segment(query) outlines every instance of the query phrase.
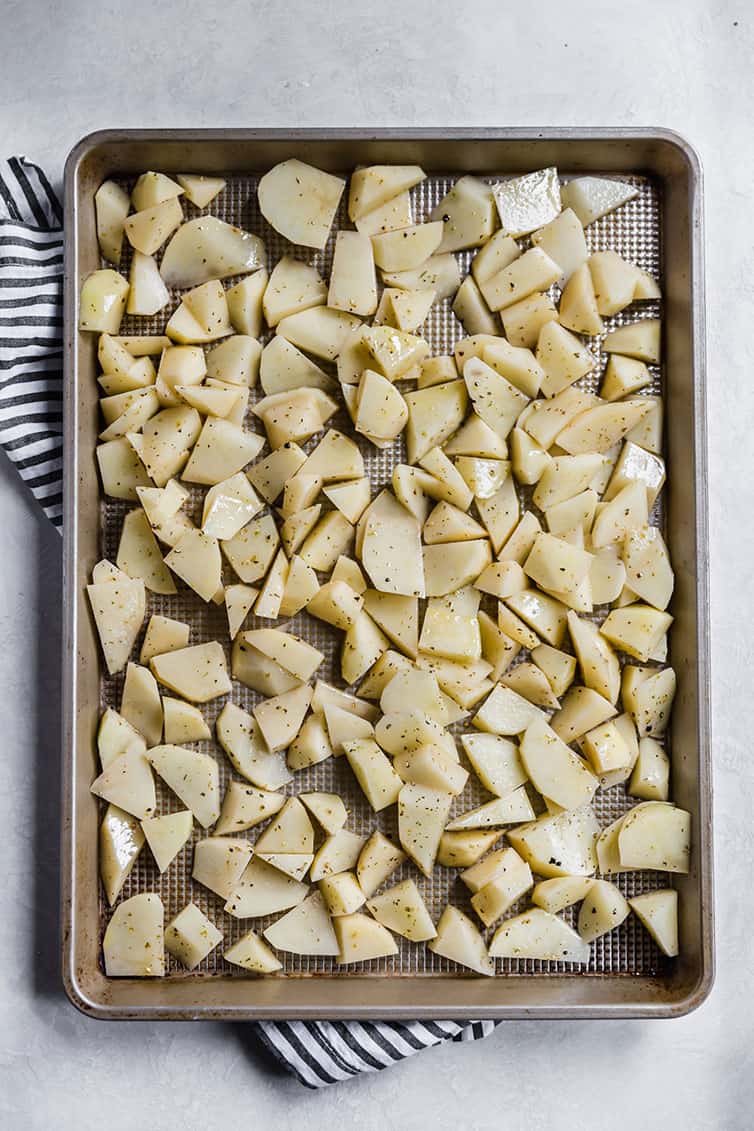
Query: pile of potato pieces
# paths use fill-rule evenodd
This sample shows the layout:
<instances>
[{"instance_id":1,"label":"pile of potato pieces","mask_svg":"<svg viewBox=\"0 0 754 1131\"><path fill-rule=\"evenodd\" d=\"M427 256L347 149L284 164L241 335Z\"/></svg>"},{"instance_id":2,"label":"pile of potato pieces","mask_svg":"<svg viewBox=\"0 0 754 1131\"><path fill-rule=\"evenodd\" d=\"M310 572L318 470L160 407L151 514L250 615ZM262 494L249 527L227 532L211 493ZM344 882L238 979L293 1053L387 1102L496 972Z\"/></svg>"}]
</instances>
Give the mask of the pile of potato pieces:
<instances>
[{"instance_id":1,"label":"pile of potato pieces","mask_svg":"<svg viewBox=\"0 0 754 1131\"><path fill-rule=\"evenodd\" d=\"M125 234L133 249L128 281L114 269L94 272L82 286L80 328L99 332L103 418L97 457L105 494L141 504L126 515L116 565L100 561L87 588L109 674L127 670L120 712L105 711L97 742L103 771L91 788L109 804L101 831L101 875L113 905L146 839L162 872L191 838L194 819L214 834L195 844L193 875L239 919L285 912L260 938L253 930L225 953L226 960L261 974L282 968L274 949L359 962L396 953L393 931L479 973L492 974L496 956L588 963L590 942L625 921L630 905L605 875L643 868L687 872L690 816L668 802L669 762L662 744L676 687L673 669L665 666L673 577L663 539L649 515L664 481L661 400L642 394L660 357L660 320L647 317L610 331L600 398L577 385L596 365L583 337L604 333L604 318L660 293L656 281L609 250L588 256L583 227L636 195L623 182L585 177L561 186L554 168L492 185L472 176L461 177L425 223L412 223L409 191L425 177L417 166L359 168L351 177L348 212L355 229L338 231L328 286L314 267L287 254L269 272L262 240L207 214L185 222L180 198L204 209L225 186L219 178L144 173L130 195L106 181L96 198L101 251L118 266ZM192 969L223 939L214 924L191 903L164 929L160 897L143 893L117 906L104 937L106 970L113 976L163 974L165 950ZM216 736L237 774L221 803L216 759L186 745L212 737L198 706L233 691L221 642L189 645L190 625L152 615L137 664L129 660L146 615L146 590L172 595L176 577L204 600L227 605L232 677L264 696L250 715L228 700L216 722ZM259 181L259 210L277 232L307 248L324 249L346 181L292 159L275 167ZM337 794L282 794L297 771L343 754L375 813L397 803L401 848L376 831L367 841L346 828L347 810ZM482 927L491 927L528 892L534 907L499 924L489 947L474 920L450 904L435 927L413 879L377 891L407 857L428 877L435 866L458 867ZM314 678L325 656L282 627L243 628L247 617L275 622L304 610L343 632L341 675L351 694ZM374 497L359 444L327 425L343 401L362 444L385 448L404 438L407 458ZM664 888L629 901L664 953L677 954L677 892ZM467 334L451 356L434 357L417 331L434 304L451 298ZM469 778L449 728L473 714L461 740L466 760L492 800L449 821L450 810ZM590 805L597 789L624 783L640 804L602 831ZM171 302L169 287L182 293L162 336L118 337L123 312L151 317ZM187 808L158 817L153 770ZM200 527L184 511L190 493L181 481L207 487ZM259 381L265 396L251 407L267 436L247 429L249 390ZM479 248L462 283L454 251ZM231 835L272 819L254 845ZM557 913L581 901L576 932ZM224 585L224 559L239 580ZM520 487L531 491L531 504L519 507ZM313 818L325 839L316 850ZM227 291L219 280L242 275Z\"/></svg>"}]
</instances>

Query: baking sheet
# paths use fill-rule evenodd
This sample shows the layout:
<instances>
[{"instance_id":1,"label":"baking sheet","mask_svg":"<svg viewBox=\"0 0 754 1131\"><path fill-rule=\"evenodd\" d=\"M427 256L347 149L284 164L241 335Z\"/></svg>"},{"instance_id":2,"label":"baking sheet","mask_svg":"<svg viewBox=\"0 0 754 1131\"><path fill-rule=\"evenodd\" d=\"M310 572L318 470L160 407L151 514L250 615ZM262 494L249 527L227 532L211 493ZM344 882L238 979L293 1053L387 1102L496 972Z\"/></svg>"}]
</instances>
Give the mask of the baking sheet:
<instances>
[{"instance_id":1,"label":"baking sheet","mask_svg":"<svg viewBox=\"0 0 754 1131\"><path fill-rule=\"evenodd\" d=\"M162 876L145 845L120 898L148 891L158 893L164 902L167 922L191 900L223 931L224 941L190 974L167 954L167 977L174 979L246 974L222 959L222 952L251 927L260 931L279 916L238 921L223 911L224 900L191 879L192 848L189 843ZM609 248L661 279L661 190L658 180L639 175L621 177L638 188L638 197L585 229L589 253ZM527 960L496 960L497 972L508 975L656 975L669 965L633 914L621 926L593 943L590 966ZM270 267L286 252L314 264L327 279L336 229L350 226L343 202L327 246L322 253L292 246L269 226L258 211L256 196L257 177L231 174L225 190L203 211L185 202L186 220L206 212L260 234L266 242ZM465 975L463 969L419 945L397 937L398 954L387 958L341 968L333 959L279 954L285 969L273 977L324 975L346 977L353 972L375 975ZM362 794L345 759L333 758L297 773L285 793L325 790L342 794L349 809L348 827L366 836L376 827L397 841L397 808L375 814ZM150 614L159 613L189 622L192 644L216 638L224 644L230 662L225 608L205 603L177 578L177 596L148 595L146 625ZM426 878L408 861L388 880L389 885L409 875L416 881L436 922L448 901L471 914L470 893L458 878L458 870L436 867L431 878ZM341 687L339 659L342 634L303 612L279 624L306 638L326 655L317 676ZM453 345L465 335L447 300L434 305L422 331L434 354L452 353ZM374 490L389 482L394 464L405 461L404 443L400 440L382 452L364 440L360 445ZM133 505L108 498L101 503L101 554L115 561L123 516ZM412 191L414 221L424 220L458 177L450 175L432 175ZM598 792L593 804L601 825L607 825L637 802L619 786ZM646 872L611 877L627 897L669 884L665 874ZM169 308L152 319L125 317L120 333L161 333L178 299L177 291ZM660 314L660 302L644 302L605 320L606 332L621 323ZM451 816L490 799L472 773L463 795L455 799ZM588 340L598 362L593 372L577 384L594 391L598 390L606 358L601 349L603 337ZM101 707L119 707L123 674L101 680ZM228 759L214 740L192 745L213 754L219 763L222 791L233 775ZM262 697L235 681L230 698L247 711ZM184 807L157 777L158 814ZM226 699L221 698L201 708L211 728ZM360 440L344 410L329 423ZM653 382L646 393L662 393L663 382L660 367L651 367ZM100 891L100 927L102 932L111 913ZM457 252L463 277L475 252ZM200 518L202 489L193 489L194 518ZM278 623L249 617L243 629ZM265 823L241 835L252 843L265 827ZM208 834L194 823L193 844ZM529 904L526 896L506 914L512 915ZM248 426L262 432L261 422L250 415ZM264 394L259 386L251 391L251 404ZM471 728L468 720L451 728L457 732ZM573 923L577 911L571 907L563 916ZM237 580L225 563L225 582ZM653 520L661 524L664 518L658 504ZM120 181L129 190L134 179ZM127 272L127 253L120 269ZM496 927L484 932L490 939ZM527 657L522 650L516 663ZM304 446L310 450L317 437Z\"/></svg>"}]
</instances>

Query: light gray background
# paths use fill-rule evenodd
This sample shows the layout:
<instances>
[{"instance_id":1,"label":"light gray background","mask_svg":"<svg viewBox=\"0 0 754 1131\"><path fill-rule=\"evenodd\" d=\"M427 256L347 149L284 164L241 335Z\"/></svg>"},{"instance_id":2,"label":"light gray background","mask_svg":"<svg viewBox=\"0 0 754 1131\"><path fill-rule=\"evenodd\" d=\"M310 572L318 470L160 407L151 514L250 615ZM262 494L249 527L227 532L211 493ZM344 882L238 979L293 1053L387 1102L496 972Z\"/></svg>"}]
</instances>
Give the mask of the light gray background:
<instances>
[{"instance_id":1,"label":"light gray background","mask_svg":"<svg viewBox=\"0 0 754 1131\"><path fill-rule=\"evenodd\" d=\"M637 0L622 8L600 2L507 4L503 0L339 2L333 0L156 2L0 0L0 154L24 153L58 178L67 151L84 133L109 126L663 125L682 131L700 150L706 177L709 315L712 587L718 899L718 976L711 1000L688 1019L652 1023L506 1024L484 1043L436 1049L385 1072L312 1094L270 1069L239 1026L203 1024L98 1024L78 1015L60 994L56 957L60 560L60 540L0 458L0 1004L0 1124L9 1131L121 1128L225 1128L252 1123L284 1131L305 1121L308 1131L339 1125L414 1131L460 1125L471 1131L584 1127L736 1130L751 1126L754 1103L754 983L751 940L754 777L750 736L754 540L752 308L754 269L752 8L741 2Z\"/></svg>"}]
</instances>

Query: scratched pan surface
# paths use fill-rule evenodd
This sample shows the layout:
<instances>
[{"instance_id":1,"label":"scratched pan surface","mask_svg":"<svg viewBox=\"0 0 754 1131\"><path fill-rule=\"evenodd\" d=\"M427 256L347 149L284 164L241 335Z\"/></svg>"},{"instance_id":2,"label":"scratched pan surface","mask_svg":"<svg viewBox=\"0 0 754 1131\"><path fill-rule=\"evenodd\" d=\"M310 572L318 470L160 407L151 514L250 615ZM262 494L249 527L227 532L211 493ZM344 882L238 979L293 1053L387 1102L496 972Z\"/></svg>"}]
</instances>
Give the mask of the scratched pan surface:
<instances>
[{"instance_id":1,"label":"scratched pan surface","mask_svg":"<svg viewBox=\"0 0 754 1131\"><path fill-rule=\"evenodd\" d=\"M633 982L656 987L652 1001L678 979L677 964L664 959L634 916L593 945L589 967L519 960L498 961L495 991L480 997L478 980L425 947L397 938L397 955L344 969L329 958L280 955L284 971L270 979L251 979L223 960L222 951L252 926L260 931L274 919L237 920L223 912L224 901L191 879L192 850L189 844L161 877L147 848L143 850L120 898L148 891L160 894L169 920L189 901L196 903L223 932L224 940L190 975L170 957L164 982L131 982L151 1010L162 1010L162 1015L183 1015L181 1008L165 1000L171 994L210 993L212 1015L237 1015L242 1006L238 991L275 983L274 1001L291 1015L304 1015L306 1002L298 1001L295 988L323 982L332 987L332 995L323 995L319 1015L345 1015L354 1009L353 987L387 986L400 980L406 995L398 998L409 1014L426 1008L415 993L415 1009L410 1006L411 988L435 982L436 1017L453 1012L441 1007L444 988L452 984L474 986L475 1010L515 1009L494 996L500 981L517 986L517 997L536 1006L540 986L565 985L578 1016L580 998L586 1008L594 1008L594 987ZM638 166L641 171L621 170L620 176L638 189L637 198L586 230L589 251L611 248L660 279L667 289L668 266L663 246L667 180ZM365 836L376 827L396 839L396 807L376 816L364 798L344 758L331 760L297 773L285 792L324 790L341 793L349 809L348 827ZM206 211L263 236L271 265L292 247L261 218L256 201L257 173L273 162L260 161L253 172L231 173L232 164L212 168L227 177L227 187ZM148 595L148 614L158 612L190 623L192 643L218 638L228 647L227 624L224 608L205 603L179 581L176 596ZM417 883L436 922L448 901L470 912L468 893L454 869L437 868L428 879L408 862L389 882L410 875ZM123 516L132 504L89 498L88 505L93 508L87 526L88 543L95 539L98 555L115 560ZM304 612L284 624L322 650L326 659L317 675L340 686L339 657L342 635ZM445 164L432 169L426 181L412 191L413 219L424 220L463 170L454 168L451 146L447 147ZM450 353L464 333L446 301L435 305L422 330L434 354ZM381 452L366 442L360 444L374 492L389 482L394 465L406 459L402 441ZM88 949L98 965L96 976L107 987L122 987L101 975L101 936L110 913L97 884L95 917L89 892ZM597 793L594 808L603 827L631 807L623 785ZM615 879L626 896L668 885L668 877L660 873L628 873ZM120 703L122 676L110 678L97 677L97 711ZM169 308L153 319L125 319L121 333L161 333L178 295ZM655 302L644 303L606 321L607 329L638 317L668 316ZM465 792L454 803L454 815L488 799L472 774ZM601 339L589 341L598 363L582 384L592 390L598 389L605 362ZM228 760L214 740L196 745L217 757L223 789L233 774ZM333 239L321 254L296 248L294 252L328 275ZM83 383L76 402L96 428L96 394ZM231 700L249 711L260 696L234 681ZM667 394L669 364L652 369L653 385L646 392ZM512 174L510 168L486 161L476 170L492 182ZM170 812L183 806L158 781L158 812ZM129 189L139 168L167 166L154 159L143 166L130 165L119 181ZM131 1013L111 1003L109 991L103 994L112 1014L141 1015L147 1007L130 1004ZM76 753L91 734L97 719L91 701L88 728L80 728ZM663 528L674 510L665 507L665 492L652 518ZM220 699L202 708L211 726L226 700ZM355 435L344 411L330 424ZM91 461L78 428L78 457L85 465ZM349 226L343 205L332 230ZM90 683L97 651L85 658ZM463 273L468 267L472 252L458 254ZM197 491L190 504L200 515L202 491ZM242 835L253 843L264 824ZM532 994L520 997L518 986L530 982ZM564 180L572 171L563 160L558 163ZM248 617L245 628L271 623ZM390 1015L391 1004L385 997L385 1007L372 1015ZM670 661L676 662L676 641L672 632ZM187 220L200 213L190 205L185 206ZM348 165L320 162L327 167L347 171ZM193 843L206 834L195 824ZM169 171L189 167L185 164L170 163ZM668 492L672 492L674 469L671 463ZM262 429L251 414L247 426ZM144 985L153 987L153 999L144 994ZM269 1007L258 997L259 1015ZM677 728L669 747L674 758ZM670 426L674 399L670 396L668 420ZM361 159L355 147L351 167ZM233 580L232 571L226 566L226 582ZM564 996L555 992L553 1009ZM96 821L89 820L90 831L96 835ZM82 802L86 779L81 775ZM527 905L524 899L511 913ZM253 389L252 401L262 393ZM573 922L573 910L564 914ZM578 986L590 987L581 995Z\"/></svg>"}]
</instances>

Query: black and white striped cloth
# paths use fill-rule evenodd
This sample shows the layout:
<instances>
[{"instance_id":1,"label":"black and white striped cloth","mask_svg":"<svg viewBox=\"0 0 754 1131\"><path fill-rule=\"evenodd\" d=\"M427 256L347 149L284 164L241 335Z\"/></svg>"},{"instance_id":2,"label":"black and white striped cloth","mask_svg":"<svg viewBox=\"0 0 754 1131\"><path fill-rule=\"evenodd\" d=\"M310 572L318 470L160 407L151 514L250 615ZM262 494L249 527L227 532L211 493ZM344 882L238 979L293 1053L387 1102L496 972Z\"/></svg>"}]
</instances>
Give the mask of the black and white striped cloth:
<instances>
[{"instance_id":1,"label":"black and white striped cloth","mask_svg":"<svg viewBox=\"0 0 754 1131\"><path fill-rule=\"evenodd\" d=\"M62 301L63 249L61 205L42 170L21 158L0 161L0 444L57 529L62 527Z\"/></svg>"},{"instance_id":2,"label":"black and white striped cloth","mask_svg":"<svg viewBox=\"0 0 754 1131\"><path fill-rule=\"evenodd\" d=\"M62 294L63 268L62 207L44 172L23 158L0 161L0 443L56 528L62 529L62 363L63 341ZM290 1022L255 1022L256 1035L278 1061L307 1087L318 1088L364 1073L377 1072L420 1051L449 1040L466 1041L485 1037L496 1027L492 1021L380 1022Z\"/></svg>"}]
</instances>

